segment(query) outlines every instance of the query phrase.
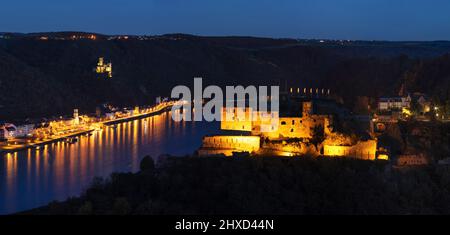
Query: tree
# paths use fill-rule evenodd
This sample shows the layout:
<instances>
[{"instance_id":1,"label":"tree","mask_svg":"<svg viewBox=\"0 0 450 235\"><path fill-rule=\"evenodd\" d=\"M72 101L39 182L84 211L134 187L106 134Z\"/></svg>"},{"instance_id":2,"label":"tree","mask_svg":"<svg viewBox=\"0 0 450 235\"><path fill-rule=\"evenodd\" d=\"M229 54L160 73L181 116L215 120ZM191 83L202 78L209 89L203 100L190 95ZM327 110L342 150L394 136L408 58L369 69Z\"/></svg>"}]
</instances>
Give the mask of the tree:
<instances>
[{"instance_id":1,"label":"tree","mask_svg":"<svg viewBox=\"0 0 450 235\"><path fill-rule=\"evenodd\" d=\"M82 215L86 215L93 214L93 207L91 202L89 201L85 202L78 210L78 214Z\"/></svg>"},{"instance_id":2,"label":"tree","mask_svg":"<svg viewBox=\"0 0 450 235\"><path fill-rule=\"evenodd\" d=\"M125 215L130 213L131 212L131 208L126 198L119 198L115 199L113 207L113 213L119 215Z\"/></svg>"},{"instance_id":3,"label":"tree","mask_svg":"<svg viewBox=\"0 0 450 235\"><path fill-rule=\"evenodd\" d=\"M153 171L155 167L155 165L153 159L150 155L147 155L141 160L140 165L140 170L143 171Z\"/></svg>"}]
</instances>

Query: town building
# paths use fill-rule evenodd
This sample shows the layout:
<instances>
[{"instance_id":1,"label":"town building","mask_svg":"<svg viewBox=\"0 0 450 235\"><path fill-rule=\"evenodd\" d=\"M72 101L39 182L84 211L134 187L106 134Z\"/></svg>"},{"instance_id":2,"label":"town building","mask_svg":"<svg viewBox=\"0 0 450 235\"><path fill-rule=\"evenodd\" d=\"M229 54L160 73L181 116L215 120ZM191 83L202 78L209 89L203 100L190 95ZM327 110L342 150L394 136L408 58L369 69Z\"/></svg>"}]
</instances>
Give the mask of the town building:
<instances>
[{"instance_id":1,"label":"town building","mask_svg":"<svg viewBox=\"0 0 450 235\"><path fill-rule=\"evenodd\" d=\"M32 134L34 130L34 124L26 124L17 126L13 124L9 123L4 123L6 124L0 125L0 140L7 140L15 138L19 138L26 137Z\"/></svg>"},{"instance_id":2,"label":"town building","mask_svg":"<svg viewBox=\"0 0 450 235\"><path fill-rule=\"evenodd\" d=\"M415 107L419 113L419 114L423 115L432 111L432 104L431 99L427 97L428 96L424 94L419 92L415 92L414 94L413 92L413 100L416 105L416 107Z\"/></svg>"},{"instance_id":3,"label":"town building","mask_svg":"<svg viewBox=\"0 0 450 235\"><path fill-rule=\"evenodd\" d=\"M408 110L411 106L411 98L409 95L405 97L384 97L379 99L378 104L378 110L381 111L401 110L404 108L408 108Z\"/></svg>"}]
</instances>

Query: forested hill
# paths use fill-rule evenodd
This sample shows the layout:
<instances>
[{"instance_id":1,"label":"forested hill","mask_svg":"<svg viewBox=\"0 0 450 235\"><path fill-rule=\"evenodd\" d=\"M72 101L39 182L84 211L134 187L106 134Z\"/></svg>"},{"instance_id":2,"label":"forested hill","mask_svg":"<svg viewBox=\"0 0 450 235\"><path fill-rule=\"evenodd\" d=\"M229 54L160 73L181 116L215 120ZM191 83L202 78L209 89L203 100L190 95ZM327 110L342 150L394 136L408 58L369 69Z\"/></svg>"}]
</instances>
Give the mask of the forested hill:
<instances>
[{"instance_id":1,"label":"forested hill","mask_svg":"<svg viewBox=\"0 0 450 235\"><path fill-rule=\"evenodd\" d=\"M164 214L215 215L266 215L270 214L289 215L371 215L394 214L402 215L417 214L450 214L450 196L449 169L443 166L402 169L392 168L384 162L376 162L334 158L284 158L280 157L234 158L209 157L205 158L187 157L169 157L160 168L155 168L151 157L145 157L141 163L141 171L137 173L116 173L106 180L96 179L88 189L79 198L71 198L64 202L54 202L46 206L22 213L23 214L143 214L160 215Z\"/></svg>"},{"instance_id":2,"label":"forested hill","mask_svg":"<svg viewBox=\"0 0 450 235\"><path fill-rule=\"evenodd\" d=\"M443 101L449 100L450 58L446 53L450 52L450 42L374 42L277 39L246 37L203 37L177 34L158 36L131 36L127 38L85 33L64 32L56 33L18 34L0 33L0 120L67 114L71 113L73 108L80 108L82 112L92 112L97 105L106 102L124 106L153 103L155 97L160 95L167 96L175 85L191 85L194 77L204 77L204 85L213 84L221 86L230 85L284 85L286 80L289 86L331 88L334 93L339 95L350 105L355 96L366 96L375 97L396 94L402 83L415 90L435 94ZM113 63L113 79L97 75L93 70L100 56ZM95 39L89 39L89 35L94 35Z\"/></svg>"}]
</instances>

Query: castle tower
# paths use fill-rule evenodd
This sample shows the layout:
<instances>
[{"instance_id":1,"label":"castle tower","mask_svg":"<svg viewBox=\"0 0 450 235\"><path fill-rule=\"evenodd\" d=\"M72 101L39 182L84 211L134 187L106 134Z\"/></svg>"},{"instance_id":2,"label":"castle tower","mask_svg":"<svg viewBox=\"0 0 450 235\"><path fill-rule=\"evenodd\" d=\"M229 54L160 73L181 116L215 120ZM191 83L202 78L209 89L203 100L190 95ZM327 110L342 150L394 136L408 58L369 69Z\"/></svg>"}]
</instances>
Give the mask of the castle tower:
<instances>
[{"instance_id":1,"label":"castle tower","mask_svg":"<svg viewBox=\"0 0 450 235\"><path fill-rule=\"evenodd\" d=\"M98 66L103 66L104 62L104 58L102 57L99 58Z\"/></svg>"},{"instance_id":2,"label":"castle tower","mask_svg":"<svg viewBox=\"0 0 450 235\"><path fill-rule=\"evenodd\" d=\"M96 69L96 73L103 73L104 71L104 58L102 57L100 57L98 61Z\"/></svg>"},{"instance_id":3,"label":"castle tower","mask_svg":"<svg viewBox=\"0 0 450 235\"><path fill-rule=\"evenodd\" d=\"M302 115L303 117L307 117L312 114L312 102L310 101L306 101L308 102L303 102L302 105Z\"/></svg>"}]
</instances>

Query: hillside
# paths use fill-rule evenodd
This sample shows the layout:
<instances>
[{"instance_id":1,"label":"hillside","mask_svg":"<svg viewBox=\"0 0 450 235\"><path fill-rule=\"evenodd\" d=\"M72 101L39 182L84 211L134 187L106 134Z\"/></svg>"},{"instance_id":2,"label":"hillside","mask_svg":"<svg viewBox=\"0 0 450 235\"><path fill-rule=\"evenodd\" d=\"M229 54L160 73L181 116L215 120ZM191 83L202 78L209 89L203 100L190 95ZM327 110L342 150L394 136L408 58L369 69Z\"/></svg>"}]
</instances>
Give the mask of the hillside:
<instances>
[{"instance_id":1,"label":"hillside","mask_svg":"<svg viewBox=\"0 0 450 235\"><path fill-rule=\"evenodd\" d=\"M403 81L408 80L411 88L430 93L437 90L441 100L448 100L449 94L450 57L444 54L450 52L450 42L411 43L375 42L350 42L328 41L323 43L311 40L278 39L243 37L201 37L177 34L170 35L130 37L126 40L111 36L95 34L95 40L83 39L70 40L71 35L86 36L92 35L88 33L64 32L60 33L10 34L4 33L0 35L0 117L5 120L54 115L69 114L73 108L79 108L83 112L93 112L96 105L107 102L123 106L152 103L155 97L161 95L168 96L175 85L191 85L194 76L204 77L204 83L222 86L229 85L284 85L286 80L289 86L331 88L334 93L342 96L347 105L351 106L355 96L367 96L374 97L395 94ZM93 70L100 56L113 63L113 79L100 78ZM45 35L49 40L39 40Z\"/></svg>"}]
</instances>

